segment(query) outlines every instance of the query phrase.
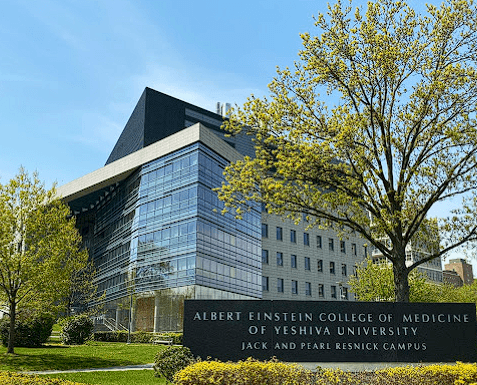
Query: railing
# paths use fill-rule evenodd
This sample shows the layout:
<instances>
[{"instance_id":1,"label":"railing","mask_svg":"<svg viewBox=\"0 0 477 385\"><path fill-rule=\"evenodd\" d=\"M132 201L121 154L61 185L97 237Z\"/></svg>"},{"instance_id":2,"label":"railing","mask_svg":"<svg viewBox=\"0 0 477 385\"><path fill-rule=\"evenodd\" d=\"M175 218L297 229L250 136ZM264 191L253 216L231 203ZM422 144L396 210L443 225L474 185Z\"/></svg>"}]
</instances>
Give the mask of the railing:
<instances>
[{"instance_id":1,"label":"railing","mask_svg":"<svg viewBox=\"0 0 477 385\"><path fill-rule=\"evenodd\" d=\"M128 328L115 320L114 318L107 318L104 316L98 316L100 317L95 317L95 323L98 324L102 324L110 330L112 331L116 331L121 330L128 331Z\"/></svg>"}]
</instances>

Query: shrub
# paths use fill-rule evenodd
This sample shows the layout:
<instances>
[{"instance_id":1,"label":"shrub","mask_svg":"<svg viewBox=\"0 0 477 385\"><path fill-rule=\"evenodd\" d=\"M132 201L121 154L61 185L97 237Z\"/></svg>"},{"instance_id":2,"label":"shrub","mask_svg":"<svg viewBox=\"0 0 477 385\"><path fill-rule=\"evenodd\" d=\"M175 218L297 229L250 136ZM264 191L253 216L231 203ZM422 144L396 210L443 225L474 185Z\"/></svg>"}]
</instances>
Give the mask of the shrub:
<instances>
[{"instance_id":1,"label":"shrub","mask_svg":"<svg viewBox=\"0 0 477 385\"><path fill-rule=\"evenodd\" d=\"M100 332L94 332L93 337L92 337L95 341L108 342L127 342L128 331L102 331Z\"/></svg>"},{"instance_id":2,"label":"shrub","mask_svg":"<svg viewBox=\"0 0 477 385\"><path fill-rule=\"evenodd\" d=\"M72 344L80 345L85 343L92 335L94 327L94 323L88 315L82 314L84 315L75 316L67 320L64 324L61 331L60 336L63 343L67 345L74 345Z\"/></svg>"},{"instance_id":3,"label":"shrub","mask_svg":"<svg viewBox=\"0 0 477 385\"><path fill-rule=\"evenodd\" d=\"M131 342L136 343L148 343L152 342L153 338L153 333L142 331L137 331L132 333L131 334Z\"/></svg>"},{"instance_id":4,"label":"shrub","mask_svg":"<svg viewBox=\"0 0 477 385\"><path fill-rule=\"evenodd\" d=\"M22 347L38 347L47 342L51 334L55 320L55 318L50 314L44 314L37 314L31 315L27 318L15 320L15 346ZM0 320L0 336L3 346L8 346L10 324L10 320L8 317Z\"/></svg>"},{"instance_id":5,"label":"shrub","mask_svg":"<svg viewBox=\"0 0 477 385\"><path fill-rule=\"evenodd\" d=\"M95 332L92 337L95 341L110 342L127 342L128 336L128 332L123 330L117 331L107 331ZM138 331L136 332L132 332L130 336L131 342L136 343L148 343L152 342L153 334L149 332Z\"/></svg>"},{"instance_id":6,"label":"shrub","mask_svg":"<svg viewBox=\"0 0 477 385\"><path fill-rule=\"evenodd\" d=\"M204 385L208 384L221 385L281 385L285 384L290 385L310 385L315 383L315 377L313 373L298 365L286 364L273 360L263 362L250 358L244 361L223 363L219 361L201 361L188 366L179 372L174 377L174 384L181 385Z\"/></svg>"},{"instance_id":7,"label":"shrub","mask_svg":"<svg viewBox=\"0 0 477 385\"><path fill-rule=\"evenodd\" d=\"M172 382L175 374L189 365L195 362L195 359L191 352L189 348L180 346L170 346L156 354L154 364L154 369L157 375L161 375L165 378L170 382Z\"/></svg>"},{"instance_id":8,"label":"shrub","mask_svg":"<svg viewBox=\"0 0 477 385\"><path fill-rule=\"evenodd\" d=\"M337 369L329 369L319 370L314 373L299 366L281 363L275 360L264 362L249 359L237 363L214 361L195 362L175 374L174 379L176 385L203 385L207 384L222 385L305 385L311 384L316 385L389 385L393 384L406 385L477 385L477 365L458 363L454 365L435 365L411 367L411 366L391 368L369 372L350 373Z\"/></svg>"},{"instance_id":9,"label":"shrub","mask_svg":"<svg viewBox=\"0 0 477 385\"><path fill-rule=\"evenodd\" d=\"M172 338L172 343L176 345L182 345L183 335L183 333L171 332L162 332L164 333L160 333L156 334L156 337L165 337Z\"/></svg>"},{"instance_id":10,"label":"shrub","mask_svg":"<svg viewBox=\"0 0 477 385\"><path fill-rule=\"evenodd\" d=\"M0 385L63 385L82 385L81 383L73 382L65 380L53 378L41 378L37 376L30 375L10 372L0 372Z\"/></svg>"},{"instance_id":11,"label":"shrub","mask_svg":"<svg viewBox=\"0 0 477 385\"><path fill-rule=\"evenodd\" d=\"M173 344L178 345L182 345L182 333L174 333L170 332L166 333L156 333L141 331L131 332L131 342L136 343L151 343L155 339L160 339L161 337L165 337L172 338ZM109 342L127 342L128 332L122 330L120 331L106 331L94 332L93 337L94 341Z\"/></svg>"}]
</instances>

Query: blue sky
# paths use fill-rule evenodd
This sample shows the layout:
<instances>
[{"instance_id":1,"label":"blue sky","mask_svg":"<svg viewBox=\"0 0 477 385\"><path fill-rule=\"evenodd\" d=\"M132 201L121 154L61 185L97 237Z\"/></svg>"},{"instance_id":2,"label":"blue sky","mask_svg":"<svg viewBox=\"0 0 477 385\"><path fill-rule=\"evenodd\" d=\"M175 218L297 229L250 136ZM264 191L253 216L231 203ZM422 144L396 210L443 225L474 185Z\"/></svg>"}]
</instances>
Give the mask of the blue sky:
<instances>
[{"instance_id":1,"label":"blue sky","mask_svg":"<svg viewBox=\"0 0 477 385\"><path fill-rule=\"evenodd\" d=\"M103 166L143 90L147 86L213 111L217 101L243 103L250 94L264 95L277 66L292 65L301 46L299 33L313 30L313 15L324 9L326 3L309 0L281 1L275 0L234 2L183 0L142 0L138 1L118 0L37 0L3 1L0 19L0 51L3 59L0 63L0 114L1 118L0 181L4 183L14 176L22 164L30 172L36 170L49 187L55 180L61 185Z\"/></svg>"},{"instance_id":2,"label":"blue sky","mask_svg":"<svg viewBox=\"0 0 477 385\"><path fill-rule=\"evenodd\" d=\"M143 90L146 86L213 111L217 101L242 104L250 94L267 95L267 85L274 76L276 67L292 66L301 47L300 32L314 33L313 16L325 11L327 2L319 0L244 0L235 2L211 0L16 0L3 2L0 17L0 138L0 183L5 183L17 173L20 165L30 172L36 171L49 188L54 181L61 185L103 166ZM423 8L421 1L409 1L412 6ZM353 4L364 4L360 0Z\"/></svg>"}]
</instances>

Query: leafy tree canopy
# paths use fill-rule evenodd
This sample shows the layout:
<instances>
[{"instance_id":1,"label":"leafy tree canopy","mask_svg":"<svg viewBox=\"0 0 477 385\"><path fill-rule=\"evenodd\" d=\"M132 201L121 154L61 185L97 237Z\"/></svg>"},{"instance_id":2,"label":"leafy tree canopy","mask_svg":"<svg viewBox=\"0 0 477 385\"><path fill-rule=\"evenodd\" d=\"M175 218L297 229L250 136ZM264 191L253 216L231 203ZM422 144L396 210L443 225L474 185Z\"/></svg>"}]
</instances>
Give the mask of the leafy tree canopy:
<instances>
[{"instance_id":1,"label":"leafy tree canopy","mask_svg":"<svg viewBox=\"0 0 477 385\"><path fill-rule=\"evenodd\" d=\"M250 97L244 106L234 111L225 126L232 136L242 131L253 136L256 144L256 156L233 163L226 169L226 182L218 193L228 209L240 216L252 202L263 202L270 213L286 216L299 222L304 213L313 225L334 227L345 235L346 231L358 232L393 265L395 300L409 301L408 275L417 266L476 239L477 219L475 207L477 196L477 138L475 113L477 106L477 12L472 0L446 0L438 7L428 4L426 13L418 14L403 1L378 0L367 3L366 9L343 5L341 1L329 6L327 13L316 16L317 36L302 34L303 47L293 68L277 69L277 75L269 86L270 96L262 98ZM430 209L451 199L463 199L460 207L438 221L429 219ZM410 243L427 251L428 256L406 267L405 250Z\"/></svg>"},{"instance_id":2,"label":"leafy tree canopy","mask_svg":"<svg viewBox=\"0 0 477 385\"><path fill-rule=\"evenodd\" d=\"M394 301L394 288L393 271L392 266L386 263L373 263L370 257L358 265L356 270L356 274L350 277L349 284L358 301L370 302L379 301ZM465 285L461 287L455 287L449 283L437 284L429 281L423 273L414 270L409 274L410 294L410 302L426 302L477 303L477 281L470 285Z\"/></svg>"},{"instance_id":3,"label":"leafy tree canopy","mask_svg":"<svg viewBox=\"0 0 477 385\"><path fill-rule=\"evenodd\" d=\"M74 218L70 216L69 207L56 198L55 189L46 190L35 173L32 177L21 168L17 176L4 185L0 184L0 299L8 304L10 320L10 332L8 346L8 352L13 354L15 341L14 330L15 321L19 304L32 310L61 305L71 290L71 277L86 266L88 258L87 252L81 249L81 238L75 226Z\"/></svg>"}]
</instances>

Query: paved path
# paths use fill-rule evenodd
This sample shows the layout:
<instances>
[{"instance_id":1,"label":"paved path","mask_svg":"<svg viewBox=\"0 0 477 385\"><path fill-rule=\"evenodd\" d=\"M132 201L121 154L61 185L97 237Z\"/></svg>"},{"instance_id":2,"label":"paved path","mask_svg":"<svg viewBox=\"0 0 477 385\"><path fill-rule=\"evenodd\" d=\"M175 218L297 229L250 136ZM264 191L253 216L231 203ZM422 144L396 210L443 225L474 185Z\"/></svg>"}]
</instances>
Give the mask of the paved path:
<instances>
[{"instance_id":1,"label":"paved path","mask_svg":"<svg viewBox=\"0 0 477 385\"><path fill-rule=\"evenodd\" d=\"M422 365L445 364L455 365L455 362L451 363L414 363L392 362L381 362L377 363L369 362L358 362L354 363L350 362L342 362L336 363L330 362L322 363L300 362L296 364L299 364L307 369L314 370L318 367L325 369L335 369L339 368L345 371L357 372L362 371L372 371L389 367L416 366ZM152 370L154 364L150 364L122 366L118 367L98 368L81 369L59 370L36 371L22 372L28 374L54 374L58 373L81 372L108 371L144 370Z\"/></svg>"},{"instance_id":2,"label":"paved path","mask_svg":"<svg viewBox=\"0 0 477 385\"><path fill-rule=\"evenodd\" d=\"M55 370L37 371L21 372L28 374L53 374L60 373L83 372L106 371L115 371L138 370L146 370L144 369L153 370L153 364L136 365L122 366L118 367L98 368L79 369L61 370Z\"/></svg>"}]
</instances>

